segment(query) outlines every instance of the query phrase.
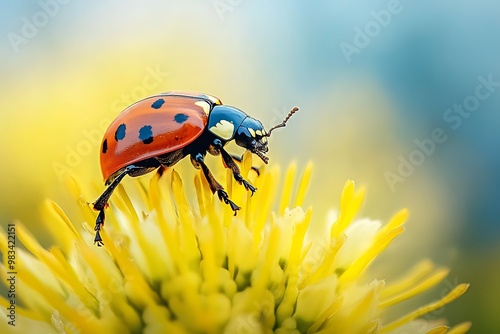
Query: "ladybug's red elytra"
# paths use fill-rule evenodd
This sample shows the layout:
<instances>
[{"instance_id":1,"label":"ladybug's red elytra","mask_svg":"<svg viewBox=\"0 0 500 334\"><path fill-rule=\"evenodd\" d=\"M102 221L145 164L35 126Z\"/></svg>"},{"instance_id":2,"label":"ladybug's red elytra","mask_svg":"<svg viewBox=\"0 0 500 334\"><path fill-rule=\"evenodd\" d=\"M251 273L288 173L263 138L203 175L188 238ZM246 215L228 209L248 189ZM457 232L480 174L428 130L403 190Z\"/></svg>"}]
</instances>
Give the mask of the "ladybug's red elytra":
<instances>
[{"instance_id":1,"label":"ladybug's red elytra","mask_svg":"<svg viewBox=\"0 0 500 334\"><path fill-rule=\"evenodd\" d=\"M133 104L120 113L105 132L100 149L100 160L101 170L107 187L100 197L93 203L94 210L99 211L95 227L96 234L94 241L100 247L103 243L99 232L105 220L105 208L113 191L126 175L134 177L148 173L160 167L170 167L189 154L194 168L201 168L212 192L217 194L220 200L229 205L235 214L241 208L230 200L222 185L218 183L204 162L207 151L213 155L221 155L225 166L231 170L236 181L253 194L256 190L248 181L244 180L236 163L224 147L230 140L235 140L236 144L257 155L267 164L269 159L263 154L268 151L267 140L273 130L285 126L287 121L299 109L295 106L283 121L266 132L260 121L249 116L239 109L224 105L219 98L204 94L172 91L148 97Z\"/></svg>"}]
</instances>

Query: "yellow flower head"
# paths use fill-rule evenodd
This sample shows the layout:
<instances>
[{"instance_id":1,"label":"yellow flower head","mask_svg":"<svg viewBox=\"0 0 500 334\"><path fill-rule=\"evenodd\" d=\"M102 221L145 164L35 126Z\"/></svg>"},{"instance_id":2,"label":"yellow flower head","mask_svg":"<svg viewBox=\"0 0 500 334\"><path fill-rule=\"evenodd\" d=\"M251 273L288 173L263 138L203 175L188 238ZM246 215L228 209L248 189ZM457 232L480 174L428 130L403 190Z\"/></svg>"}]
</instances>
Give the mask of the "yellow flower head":
<instances>
[{"instance_id":1,"label":"yellow flower head","mask_svg":"<svg viewBox=\"0 0 500 334\"><path fill-rule=\"evenodd\" d=\"M82 216L72 222L54 202L47 202L48 219L44 222L56 241L50 249L44 249L21 223L15 223L16 236L26 249L16 248L16 327L8 325L10 299L0 297L3 319L0 323L0 331L6 333L311 333L465 333L471 325L466 322L450 329L439 320L426 320L424 316L461 296L467 290L468 284L460 284L439 299L395 319L387 319L387 310L441 282L449 270L437 268L429 261L423 261L399 279L368 279L365 271L370 264L402 231L408 212L401 210L385 225L370 219L355 219L364 198L364 189L356 190L353 181L347 181L342 192L339 213L331 219L327 236L309 241L307 234L313 211L301 208L313 167L308 165L296 185L296 166L292 165L285 174L282 191L278 191L279 169L260 169L260 175L251 169L251 154L246 154L242 163L242 172L259 190L253 197L234 181L229 171L226 177L228 194L242 208L236 217L228 206L219 202L212 194L204 177L197 173L193 185L185 188L177 171L160 169L146 185L140 180L130 181L126 190L120 184L112 198L106 225L102 232L105 247L97 247L92 244L94 230L88 225L95 221L95 213L83 197L76 181L68 183L82 210ZM0 274L5 285L9 277L8 231L0 233L0 250L3 256ZM271 212L277 198L278 213Z\"/></svg>"}]
</instances>

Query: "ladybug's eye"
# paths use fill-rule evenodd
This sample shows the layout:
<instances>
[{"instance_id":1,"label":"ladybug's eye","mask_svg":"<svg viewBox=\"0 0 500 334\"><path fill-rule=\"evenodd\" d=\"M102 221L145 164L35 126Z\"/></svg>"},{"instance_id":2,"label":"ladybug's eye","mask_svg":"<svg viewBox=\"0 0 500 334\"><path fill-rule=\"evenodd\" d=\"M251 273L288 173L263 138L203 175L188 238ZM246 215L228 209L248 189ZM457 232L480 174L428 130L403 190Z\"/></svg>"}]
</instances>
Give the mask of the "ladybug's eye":
<instances>
[{"instance_id":1,"label":"ladybug's eye","mask_svg":"<svg viewBox=\"0 0 500 334\"><path fill-rule=\"evenodd\" d=\"M254 148L257 144L257 142L256 138L252 136L251 132L248 128L244 127L240 127L237 132L234 139L235 139L236 144L240 146L250 150Z\"/></svg>"}]
</instances>

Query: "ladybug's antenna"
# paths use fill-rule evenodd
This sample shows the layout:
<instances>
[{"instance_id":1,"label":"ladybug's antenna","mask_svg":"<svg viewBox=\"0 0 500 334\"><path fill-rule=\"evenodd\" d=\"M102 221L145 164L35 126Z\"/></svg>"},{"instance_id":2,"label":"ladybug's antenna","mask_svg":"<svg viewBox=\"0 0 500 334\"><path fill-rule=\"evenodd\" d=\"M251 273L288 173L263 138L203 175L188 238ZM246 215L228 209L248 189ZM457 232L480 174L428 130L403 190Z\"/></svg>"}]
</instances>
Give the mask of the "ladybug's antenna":
<instances>
[{"instance_id":1,"label":"ladybug's antenna","mask_svg":"<svg viewBox=\"0 0 500 334\"><path fill-rule=\"evenodd\" d=\"M282 123L276 125L270 128L267 134L267 137L270 137L272 131L278 128L285 127L287 122L295 112L296 112L300 109L298 107L294 107L288 114Z\"/></svg>"}]
</instances>

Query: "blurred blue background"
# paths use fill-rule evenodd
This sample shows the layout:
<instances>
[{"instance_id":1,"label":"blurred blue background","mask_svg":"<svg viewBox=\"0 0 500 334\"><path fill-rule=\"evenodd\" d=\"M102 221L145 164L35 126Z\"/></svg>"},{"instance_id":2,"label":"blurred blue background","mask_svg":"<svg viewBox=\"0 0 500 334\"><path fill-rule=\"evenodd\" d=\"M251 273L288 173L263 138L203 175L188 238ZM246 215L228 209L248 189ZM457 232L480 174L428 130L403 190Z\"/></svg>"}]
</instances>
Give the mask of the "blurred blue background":
<instances>
[{"instance_id":1,"label":"blurred blue background","mask_svg":"<svg viewBox=\"0 0 500 334\"><path fill-rule=\"evenodd\" d=\"M388 257L405 269L418 259L426 256L451 267L450 282L471 282L470 292L444 312L452 324L465 320L473 321L472 333L500 333L498 317L500 290L497 283L500 277L500 178L496 175L500 168L500 3L496 1L359 1L355 3L245 0L147 1L113 1L43 0L19 2L0 1L0 61L1 88L0 175L2 182L0 213L2 224L18 217L42 237L44 232L36 229L40 203L49 196L70 212L73 206L61 181L67 173L96 182L100 181L97 146L106 125L127 105L143 97L167 90L189 90L210 93L262 120L266 128L280 121L295 104L302 110L271 141L271 160L284 166L295 159L302 169L309 159L316 165L308 203L313 205L316 218L321 221L329 208L337 206L338 195L347 177L369 188L364 213L385 220L400 207L408 207L412 214L407 233L389 251ZM98 197L98 191L88 194L88 198ZM178 168L191 168L184 161Z\"/></svg>"}]
</instances>

